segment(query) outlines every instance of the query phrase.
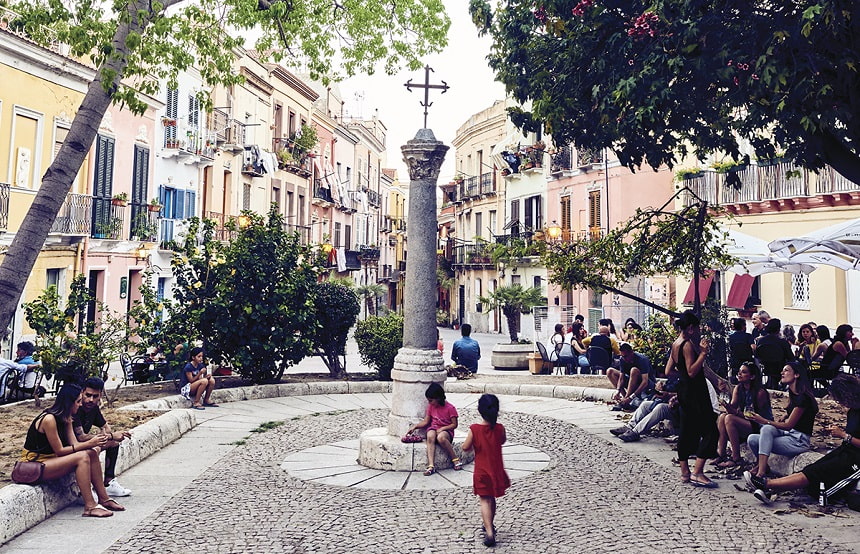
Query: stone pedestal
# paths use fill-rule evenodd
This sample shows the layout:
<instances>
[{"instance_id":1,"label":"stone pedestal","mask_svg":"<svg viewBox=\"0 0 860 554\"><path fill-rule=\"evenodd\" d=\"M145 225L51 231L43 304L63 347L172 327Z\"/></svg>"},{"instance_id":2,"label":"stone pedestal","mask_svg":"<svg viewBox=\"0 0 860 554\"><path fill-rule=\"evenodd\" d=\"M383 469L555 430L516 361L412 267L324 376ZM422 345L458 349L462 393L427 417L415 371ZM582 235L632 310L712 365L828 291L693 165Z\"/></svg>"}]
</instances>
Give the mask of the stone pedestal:
<instances>
[{"instance_id":1,"label":"stone pedestal","mask_svg":"<svg viewBox=\"0 0 860 554\"><path fill-rule=\"evenodd\" d=\"M385 428L381 427L367 430L360 435L359 463L363 466L375 469L395 471L422 471L428 466L426 442L410 443L404 443L400 441L400 437L390 435ZM455 434L453 445L455 452L464 464L474 461L474 451L466 452L461 451L461 445L465 438L467 433L458 429ZM437 470L451 468L452 464L446 452L437 446L434 458L434 466Z\"/></svg>"}]
</instances>

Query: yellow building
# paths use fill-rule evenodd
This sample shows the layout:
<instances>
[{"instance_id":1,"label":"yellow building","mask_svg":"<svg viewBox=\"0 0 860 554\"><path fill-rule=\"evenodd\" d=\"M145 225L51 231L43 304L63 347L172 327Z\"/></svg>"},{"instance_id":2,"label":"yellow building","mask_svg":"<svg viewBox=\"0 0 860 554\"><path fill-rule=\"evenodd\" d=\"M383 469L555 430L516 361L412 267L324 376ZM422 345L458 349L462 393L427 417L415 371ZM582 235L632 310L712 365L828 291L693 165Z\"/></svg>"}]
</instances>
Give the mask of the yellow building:
<instances>
[{"instance_id":1,"label":"yellow building","mask_svg":"<svg viewBox=\"0 0 860 554\"><path fill-rule=\"evenodd\" d=\"M40 186L42 176L53 160L64 139L86 91L86 86L93 77L93 70L56 51L43 48L6 29L0 29L0 118L0 257L12 241ZM21 303L32 301L50 284L57 285L62 295L66 296L72 279L81 269L81 244L90 231L90 207L85 192L87 180L85 162L55 222L50 235L35 264L22 296ZM23 312L19 305L12 324L12 330L0 355L9 358L9 345L26 338L31 338L33 333L24 321Z\"/></svg>"},{"instance_id":2,"label":"yellow building","mask_svg":"<svg viewBox=\"0 0 860 554\"><path fill-rule=\"evenodd\" d=\"M683 181L695 194L713 204L722 206L731 217L725 219L728 227L768 242L775 240L802 236L831 225L860 217L860 185L849 181L827 166L817 174L781 160L750 166L738 172L742 185L739 191L724 185L724 174L706 170L702 175ZM757 309L761 309L798 329L799 325L811 321L827 325L832 331L838 324L849 323L856 327L860 326L860 271L844 271L828 265L815 265L816 269L808 275L776 272L745 279L729 273L719 274L703 290L708 290L710 296L720 298L731 308L748 317Z\"/></svg>"}]
</instances>

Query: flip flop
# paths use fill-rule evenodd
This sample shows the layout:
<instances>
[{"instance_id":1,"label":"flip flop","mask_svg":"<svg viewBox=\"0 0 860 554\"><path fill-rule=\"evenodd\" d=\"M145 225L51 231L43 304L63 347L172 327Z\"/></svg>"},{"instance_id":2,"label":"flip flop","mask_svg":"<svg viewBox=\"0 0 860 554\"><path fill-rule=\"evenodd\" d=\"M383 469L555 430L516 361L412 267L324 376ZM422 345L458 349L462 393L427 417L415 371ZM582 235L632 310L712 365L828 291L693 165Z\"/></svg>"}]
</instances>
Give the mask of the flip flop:
<instances>
[{"instance_id":1,"label":"flip flop","mask_svg":"<svg viewBox=\"0 0 860 554\"><path fill-rule=\"evenodd\" d=\"M205 407L201 406L194 405L193 404L191 408L197 410L205 410Z\"/></svg>"},{"instance_id":2,"label":"flip flop","mask_svg":"<svg viewBox=\"0 0 860 554\"><path fill-rule=\"evenodd\" d=\"M712 480L702 481L698 479L691 476L690 483L694 486L702 488L717 488L719 484Z\"/></svg>"},{"instance_id":3,"label":"flip flop","mask_svg":"<svg viewBox=\"0 0 860 554\"><path fill-rule=\"evenodd\" d=\"M684 483L690 483L691 479L691 473L681 474L681 482Z\"/></svg>"},{"instance_id":4,"label":"flip flop","mask_svg":"<svg viewBox=\"0 0 860 554\"><path fill-rule=\"evenodd\" d=\"M99 502L102 507L113 512L125 511L125 507L122 506L112 499L108 499L107 501L101 501Z\"/></svg>"},{"instance_id":5,"label":"flip flop","mask_svg":"<svg viewBox=\"0 0 860 554\"><path fill-rule=\"evenodd\" d=\"M90 509L85 509L83 513L82 512L82 517L104 518L113 516L113 512L107 510L98 506Z\"/></svg>"},{"instance_id":6,"label":"flip flop","mask_svg":"<svg viewBox=\"0 0 860 554\"><path fill-rule=\"evenodd\" d=\"M217 403L205 402L203 404L204 407L219 407L219 405Z\"/></svg>"}]
</instances>

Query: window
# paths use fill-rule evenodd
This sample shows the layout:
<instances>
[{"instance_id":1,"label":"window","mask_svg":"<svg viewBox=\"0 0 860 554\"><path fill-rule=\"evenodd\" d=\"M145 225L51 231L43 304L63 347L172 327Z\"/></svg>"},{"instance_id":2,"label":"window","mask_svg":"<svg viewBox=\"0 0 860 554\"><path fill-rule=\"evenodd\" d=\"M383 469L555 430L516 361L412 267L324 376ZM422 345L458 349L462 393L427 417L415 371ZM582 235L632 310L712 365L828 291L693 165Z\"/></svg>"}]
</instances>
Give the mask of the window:
<instances>
[{"instance_id":1,"label":"window","mask_svg":"<svg viewBox=\"0 0 860 554\"><path fill-rule=\"evenodd\" d=\"M46 270L46 288L51 286L55 286L62 297L61 284L61 280L62 276L63 268L51 268Z\"/></svg>"},{"instance_id":2,"label":"window","mask_svg":"<svg viewBox=\"0 0 860 554\"><path fill-rule=\"evenodd\" d=\"M287 191L286 196L286 200L285 213L289 216L293 216L294 203L293 201L294 193L290 191ZM296 224L300 224L297 221Z\"/></svg>"},{"instance_id":3,"label":"window","mask_svg":"<svg viewBox=\"0 0 860 554\"><path fill-rule=\"evenodd\" d=\"M482 233L483 225L483 213L479 212L475 212L475 236L479 238L483 237Z\"/></svg>"},{"instance_id":4,"label":"window","mask_svg":"<svg viewBox=\"0 0 860 554\"><path fill-rule=\"evenodd\" d=\"M589 191L588 202L589 232L593 234L595 233L599 233L601 229L601 196L600 191Z\"/></svg>"},{"instance_id":5,"label":"window","mask_svg":"<svg viewBox=\"0 0 860 554\"><path fill-rule=\"evenodd\" d=\"M336 248L340 248L343 246L341 242L341 232L342 224L339 222L335 222L334 225L333 244Z\"/></svg>"},{"instance_id":6,"label":"window","mask_svg":"<svg viewBox=\"0 0 860 554\"><path fill-rule=\"evenodd\" d=\"M130 232L134 233L136 224L149 217L148 214L147 202L149 161L150 155L149 149L139 145L135 145L133 156L131 199L131 216L132 228Z\"/></svg>"},{"instance_id":7,"label":"window","mask_svg":"<svg viewBox=\"0 0 860 554\"><path fill-rule=\"evenodd\" d=\"M114 148L115 142L113 138L101 135L97 135L96 154L94 184L94 197L111 199L112 193L112 186L114 155Z\"/></svg>"},{"instance_id":8,"label":"window","mask_svg":"<svg viewBox=\"0 0 860 554\"><path fill-rule=\"evenodd\" d=\"M560 221L563 234L565 233L569 233L571 228L570 200L570 196L564 196L560 198L561 223Z\"/></svg>"},{"instance_id":9,"label":"window","mask_svg":"<svg viewBox=\"0 0 860 554\"><path fill-rule=\"evenodd\" d=\"M519 200L512 200L510 206L510 220L509 225L512 236L518 236L520 228L519 223L519 216L520 212L519 205Z\"/></svg>"},{"instance_id":10,"label":"window","mask_svg":"<svg viewBox=\"0 0 860 554\"><path fill-rule=\"evenodd\" d=\"M296 130L296 115L294 111L289 111L288 122L288 132L291 137L293 136Z\"/></svg>"},{"instance_id":11,"label":"window","mask_svg":"<svg viewBox=\"0 0 860 554\"><path fill-rule=\"evenodd\" d=\"M281 191L280 187L273 186L272 191L272 202L276 204L278 210L280 210L281 204Z\"/></svg>"},{"instance_id":12,"label":"window","mask_svg":"<svg viewBox=\"0 0 860 554\"><path fill-rule=\"evenodd\" d=\"M178 118L178 89L167 89L167 100L165 108L165 114L166 118L171 119L177 122ZM177 138L177 125L170 125L168 126L164 126L165 137L165 141L175 141Z\"/></svg>"},{"instance_id":13,"label":"window","mask_svg":"<svg viewBox=\"0 0 860 554\"><path fill-rule=\"evenodd\" d=\"M244 183L243 186L242 209L245 210L251 210L251 183Z\"/></svg>"},{"instance_id":14,"label":"window","mask_svg":"<svg viewBox=\"0 0 860 554\"><path fill-rule=\"evenodd\" d=\"M199 98L195 95L189 95L188 100L188 125L192 132L198 132L199 129L201 106Z\"/></svg>"},{"instance_id":15,"label":"window","mask_svg":"<svg viewBox=\"0 0 860 554\"><path fill-rule=\"evenodd\" d=\"M497 214L496 210L489 210L489 230L492 236L496 233L497 227Z\"/></svg>"},{"instance_id":16,"label":"window","mask_svg":"<svg viewBox=\"0 0 860 554\"><path fill-rule=\"evenodd\" d=\"M474 296L476 304L476 312L482 312L482 304L479 299L483 295L482 290L482 283L480 278L475 279L474 286Z\"/></svg>"},{"instance_id":17,"label":"window","mask_svg":"<svg viewBox=\"0 0 860 554\"><path fill-rule=\"evenodd\" d=\"M352 225L345 225L344 240L343 247L348 250L351 249L352 244L351 240L352 230Z\"/></svg>"},{"instance_id":18,"label":"window","mask_svg":"<svg viewBox=\"0 0 860 554\"><path fill-rule=\"evenodd\" d=\"M159 201L163 205L162 214L163 218L180 220L195 216L196 192L177 189L160 185L159 188Z\"/></svg>"},{"instance_id":19,"label":"window","mask_svg":"<svg viewBox=\"0 0 860 554\"><path fill-rule=\"evenodd\" d=\"M810 307L810 297L809 276L805 274L791 274L791 308L808 310Z\"/></svg>"},{"instance_id":20,"label":"window","mask_svg":"<svg viewBox=\"0 0 860 554\"><path fill-rule=\"evenodd\" d=\"M525 230L538 230L543 227L541 195L536 195L526 199L525 204L524 224Z\"/></svg>"}]
</instances>

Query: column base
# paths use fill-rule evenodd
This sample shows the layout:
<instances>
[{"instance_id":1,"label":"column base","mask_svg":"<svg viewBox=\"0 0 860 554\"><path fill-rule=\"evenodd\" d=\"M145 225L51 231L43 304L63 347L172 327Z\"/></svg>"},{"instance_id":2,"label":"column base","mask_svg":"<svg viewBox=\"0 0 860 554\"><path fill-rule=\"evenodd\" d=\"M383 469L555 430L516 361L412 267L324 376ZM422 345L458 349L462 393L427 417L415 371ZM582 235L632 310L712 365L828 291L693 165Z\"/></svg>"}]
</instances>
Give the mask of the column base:
<instances>
[{"instance_id":1,"label":"column base","mask_svg":"<svg viewBox=\"0 0 860 554\"><path fill-rule=\"evenodd\" d=\"M363 466L375 469L391 471L422 471L428 466L426 442L410 443L401 442L400 437L389 435L386 428L379 427L367 430L361 433L358 463ZM457 430L452 444L455 452L464 464L474 461L474 451L462 452L461 445L467 434ZM437 446L435 454L434 466L437 470L451 468L453 465L447 454Z\"/></svg>"}]
</instances>

